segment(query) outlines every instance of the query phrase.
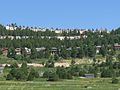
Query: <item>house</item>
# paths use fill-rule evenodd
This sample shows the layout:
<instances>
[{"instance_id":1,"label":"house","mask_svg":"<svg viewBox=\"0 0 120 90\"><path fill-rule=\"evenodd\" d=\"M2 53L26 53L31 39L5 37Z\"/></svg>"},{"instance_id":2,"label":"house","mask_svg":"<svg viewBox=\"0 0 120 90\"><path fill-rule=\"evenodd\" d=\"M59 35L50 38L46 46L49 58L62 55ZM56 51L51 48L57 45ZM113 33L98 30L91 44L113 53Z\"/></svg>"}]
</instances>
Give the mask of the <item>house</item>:
<instances>
[{"instance_id":1,"label":"house","mask_svg":"<svg viewBox=\"0 0 120 90\"><path fill-rule=\"evenodd\" d=\"M87 78L95 78L95 75L93 74L84 74L84 77Z\"/></svg>"},{"instance_id":2,"label":"house","mask_svg":"<svg viewBox=\"0 0 120 90\"><path fill-rule=\"evenodd\" d=\"M55 38L62 40L66 39L65 38L65 36L58 36Z\"/></svg>"},{"instance_id":3,"label":"house","mask_svg":"<svg viewBox=\"0 0 120 90\"><path fill-rule=\"evenodd\" d=\"M2 48L2 52L4 56L7 56L8 52L8 48Z\"/></svg>"},{"instance_id":4,"label":"house","mask_svg":"<svg viewBox=\"0 0 120 90\"><path fill-rule=\"evenodd\" d=\"M55 33L60 34L62 33L62 30L55 30Z\"/></svg>"},{"instance_id":5,"label":"house","mask_svg":"<svg viewBox=\"0 0 120 90\"><path fill-rule=\"evenodd\" d=\"M52 47L50 51L51 51L52 54L57 53L59 53L60 49L56 48L57 47Z\"/></svg>"},{"instance_id":6,"label":"house","mask_svg":"<svg viewBox=\"0 0 120 90\"><path fill-rule=\"evenodd\" d=\"M21 55L21 48L16 48L15 51L16 55Z\"/></svg>"},{"instance_id":7,"label":"house","mask_svg":"<svg viewBox=\"0 0 120 90\"><path fill-rule=\"evenodd\" d=\"M27 55L30 55L31 53L31 49L30 49L26 47L25 46L25 51Z\"/></svg>"},{"instance_id":8,"label":"house","mask_svg":"<svg viewBox=\"0 0 120 90\"><path fill-rule=\"evenodd\" d=\"M47 49L44 47L39 47L41 48L36 48L37 52L44 51Z\"/></svg>"},{"instance_id":9,"label":"house","mask_svg":"<svg viewBox=\"0 0 120 90\"><path fill-rule=\"evenodd\" d=\"M0 66L0 74L2 74L4 69L4 68L1 64Z\"/></svg>"},{"instance_id":10,"label":"house","mask_svg":"<svg viewBox=\"0 0 120 90\"><path fill-rule=\"evenodd\" d=\"M81 49L79 48L81 47L76 47L77 50Z\"/></svg>"},{"instance_id":11,"label":"house","mask_svg":"<svg viewBox=\"0 0 120 90\"><path fill-rule=\"evenodd\" d=\"M14 38L14 36L8 36L9 39L13 40Z\"/></svg>"},{"instance_id":12,"label":"house","mask_svg":"<svg viewBox=\"0 0 120 90\"><path fill-rule=\"evenodd\" d=\"M19 36L15 36L16 39L21 39L21 37Z\"/></svg>"},{"instance_id":13,"label":"house","mask_svg":"<svg viewBox=\"0 0 120 90\"><path fill-rule=\"evenodd\" d=\"M116 43L114 46L115 50L120 50L120 44Z\"/></svg>"},{"instance_id":14,"label":"house","mask_svg":"<svg viewBox=\"0 0 120 90\"><path fill-rule=\"evenodd\" d=\"M78 31L81 33L79 34L85 34L83 33L88 30L85 29L82 29Z\"/></svg>"},{"instance_id":15,"label":"house","mask_svg":"<svg viewBox=\"0 0 120 90\"><path fill-rule=\"evenodd\" d=\"M73 49L70 47L65 50L70 51Z\"/></svg>"},{"instance_id":16,"label":"house","mask_svg":"<svg viewBox=\"0 0 120 90\"><path fill-rule=\"evenodd\" d=\"M11 24L12 25L7 25L6 28L6 30L12 30L12 31L17 29L17 27L16 26Z\"/></svg>"},{"instance_id":17,"label":"house","mask_svg":"<svg viewBox=\"0 0 120 90\"><path fill-rule=\"evenodd\" d=\"M102 46L96 46L96 54L98 54L99 53Z\"/></svg>"},{"instance_id":18,"label":"house","mask_svg":"<svg viewBox=\"0 0 120 90\"><path fill-rule=\"evenodd\" d=\"M0 39L4 39L8 36L0 36Z\"/></svg>"}]
</instances>

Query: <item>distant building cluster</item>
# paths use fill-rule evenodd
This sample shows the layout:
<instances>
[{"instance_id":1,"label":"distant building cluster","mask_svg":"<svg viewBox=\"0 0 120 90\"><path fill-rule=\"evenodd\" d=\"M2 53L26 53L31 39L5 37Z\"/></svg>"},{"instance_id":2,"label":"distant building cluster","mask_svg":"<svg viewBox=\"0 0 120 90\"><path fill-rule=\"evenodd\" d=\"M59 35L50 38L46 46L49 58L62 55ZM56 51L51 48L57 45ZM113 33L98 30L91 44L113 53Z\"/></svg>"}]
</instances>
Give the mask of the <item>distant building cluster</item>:
<instances>
[{"instance_id":1,"label":"distant building cluster","mask_svg":"<svg viewBox=\"0 0 120 90\"><path fill-rule=\"evenodd\" d=\"M16 24L12 24L4 26L6 27L6 30L11 30L12 31L17 29L17 28L21 30L23 30L28 29L33 31L36 32L40 31L43 32L48 31L46 30L53 31L57 34L59 35L57 36L53 36L58 39L63 40L65 39L65 37L68 39L72 40L73 39L79 39L82 37L80 36L81 34L83 38L86 38L87 37L84 33L88 31L88 29L61 29L55 28L57 29L49 28L51 29L45 28L32 27L18 26ZM69 36L63 36L58 34L62 34L64 31L68 33L71 31L75 31L73 30L79 31L80 35ZM12 39L17 38L15 39L20 39L29 38L29 36L21 36L23 37L17 36L0 36L0 39L5 39L6 37ZM101 29L103 28L95 30L100 32L105 31L108 33L110 32L105 29ZM53 37L51 36L41 36L41 38L42 38L46 37L50 39L51 38ZM90 30L93 32L96 32L94 31ZM99 36L102 37L102 36L103 35Z\"/></svg>"},{"instance_id":2,"label":"distant building cluster","mask_svg":"<svg viewBox=\"0 0 120 90\"><path fill-rule=\"evenodd\" d=\"M25 48L15 48L15 51L16 55L21 55L22 53L23 52L27 54L28 55L32 54L31 53L31 49L27 47L23 47ZM54 47L53 46L50 50L51 54L59 53L61 50L61 49ZM9 48L3 48L1 49L4 56L7 56ZM45 52L46 50L46 48L44 47L38 47L40 48L35 48L37 52L41 52L39 51ZM118 43L114 44L115 51L116 50L120 50L120 44L116 44ZM101 48L103 47L101 46L96 46L96 54L98 54L99 53ZM68 51L71 51L72 49L72 47L70 47L65 49ZM76 49L80 49L80 47L76 47Z\"/></svg>"},{"instance_id":3,"label":"distant building cluster","mask_svg":"<svg viewBox=\"0 0 120 90\"><path fill-rule=\"evenodd\" d=\"M89 30L87 29L61 29L55 28L57 29L52 28L48 29L49 28L44 28L34 27L30 27L26 26L28 27L22 26L18 26L15 24L9 24L5 26L7 30L16 30L18 28L22 30L27 29L37 32L40 31L45 32L47 30L53 31L58 34L63 33L61 32L66 31L67 32L76 30L80 32L80 34L82 34L87 31ZM103 28L97 30L100 32L105 31L107 31L108 34L110 32L105 29L101 29ZM95 32L94 30L93 32Z\"/></svg>"}]
</instances>

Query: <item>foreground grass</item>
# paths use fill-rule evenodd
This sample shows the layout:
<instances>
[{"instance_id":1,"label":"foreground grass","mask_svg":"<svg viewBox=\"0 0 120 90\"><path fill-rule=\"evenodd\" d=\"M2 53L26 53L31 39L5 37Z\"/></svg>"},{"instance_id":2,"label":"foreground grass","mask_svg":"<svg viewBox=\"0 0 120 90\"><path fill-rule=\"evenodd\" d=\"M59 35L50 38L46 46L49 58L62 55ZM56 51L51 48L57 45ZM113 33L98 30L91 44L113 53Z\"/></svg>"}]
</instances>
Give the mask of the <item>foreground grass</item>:
<instances>
[{"instance_id":1,"label":"foreground grass","mask_svg":"<svg viewBox=\"0 0 120 90\"><path fill-rule=\"evenodd\" d=\"M119 87L120 89L120 83L118 84L111 84L111 79L77 79L75 80L67 80L55 82L39 81L26 82L10 81L0 81L0 90L120 90Z\"/></svg>"}]
</instances>

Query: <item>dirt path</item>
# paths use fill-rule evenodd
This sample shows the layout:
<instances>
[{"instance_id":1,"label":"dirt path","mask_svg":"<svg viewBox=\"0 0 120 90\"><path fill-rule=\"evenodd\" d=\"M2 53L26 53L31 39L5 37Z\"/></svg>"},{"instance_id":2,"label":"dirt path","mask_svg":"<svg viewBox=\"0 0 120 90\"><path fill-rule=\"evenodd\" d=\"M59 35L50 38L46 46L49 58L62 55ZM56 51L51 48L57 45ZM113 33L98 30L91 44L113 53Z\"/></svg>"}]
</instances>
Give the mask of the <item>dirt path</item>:
<instances>
[{"instance_id":1,"label":"dirt path","mask_svg":"<svg viewBox=\"0 0 120 90\"><path fill-rule=\"evenodd\" d=\"M35 63L29 63L26 65L30 66L37 67L44 67L44 65ZM62 66L67 67L71 66L67 63L55 63L55 67L61 66L60 67ZM4 66L5 68L6 64L2 64L3 68ZM20 68L22 64L18 64L18 65ZM10 64L8 64L6 65L10 66Z\"/></svg>"}]
</instances>

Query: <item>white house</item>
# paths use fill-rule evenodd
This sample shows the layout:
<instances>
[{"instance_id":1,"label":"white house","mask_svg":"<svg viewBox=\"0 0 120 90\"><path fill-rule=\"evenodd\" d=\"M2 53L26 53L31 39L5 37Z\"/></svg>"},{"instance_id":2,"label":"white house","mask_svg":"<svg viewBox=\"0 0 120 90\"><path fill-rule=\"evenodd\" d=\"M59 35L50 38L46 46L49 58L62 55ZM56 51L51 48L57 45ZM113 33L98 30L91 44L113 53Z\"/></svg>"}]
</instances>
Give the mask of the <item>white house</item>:
<instances>
[{"instance_id":1,"label":"white house","mask_svg":"<svg viewBox=\"0 0 120 90\"><path fill-rule=\"evenodd\" d=\"M17 28L18 27L14 27L10 25L7 25L6 28L6 30L16 30Z\"/></svg>"}]
</instances>

